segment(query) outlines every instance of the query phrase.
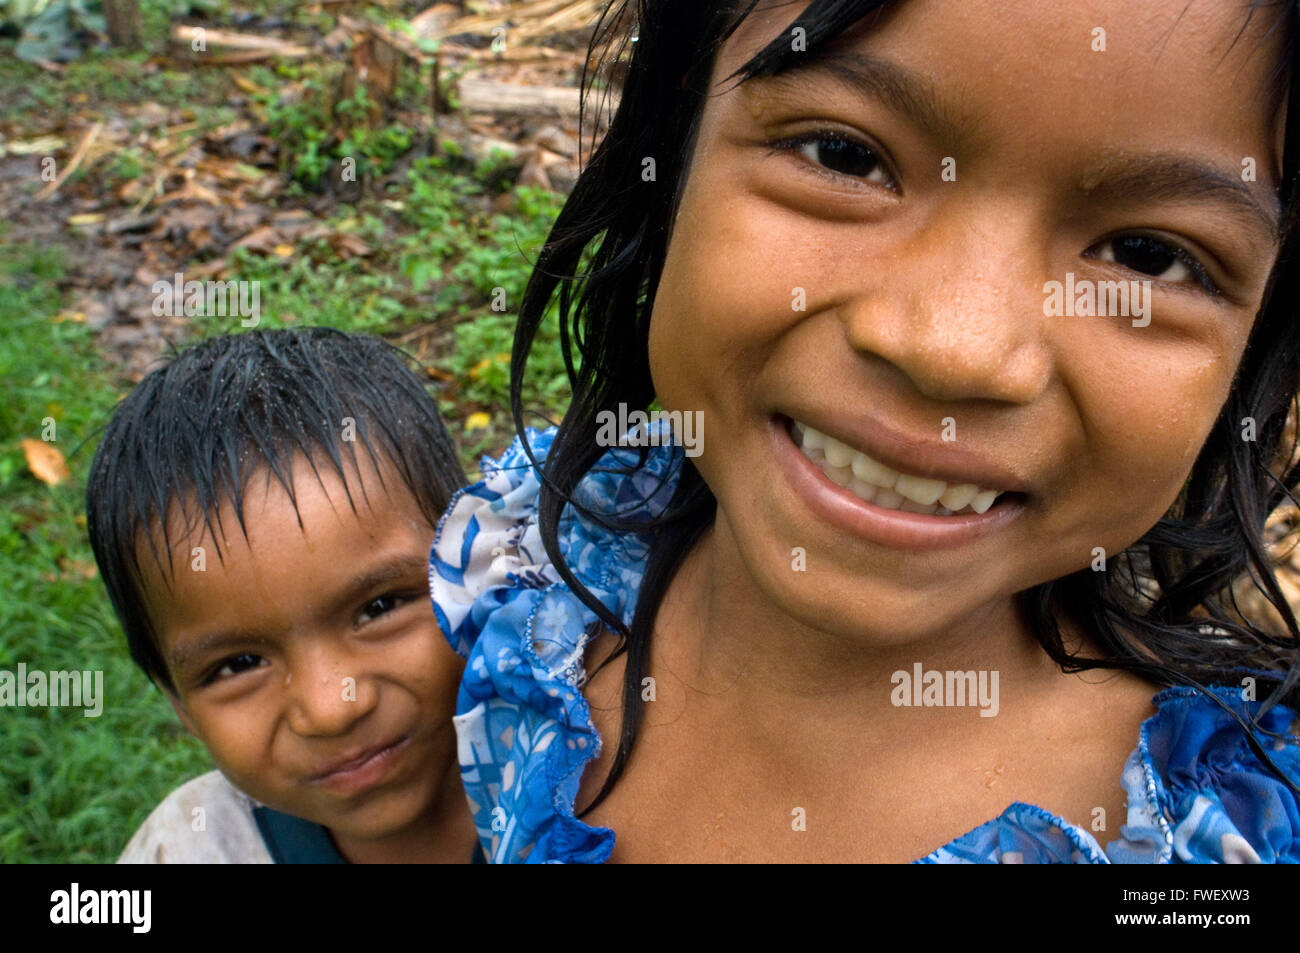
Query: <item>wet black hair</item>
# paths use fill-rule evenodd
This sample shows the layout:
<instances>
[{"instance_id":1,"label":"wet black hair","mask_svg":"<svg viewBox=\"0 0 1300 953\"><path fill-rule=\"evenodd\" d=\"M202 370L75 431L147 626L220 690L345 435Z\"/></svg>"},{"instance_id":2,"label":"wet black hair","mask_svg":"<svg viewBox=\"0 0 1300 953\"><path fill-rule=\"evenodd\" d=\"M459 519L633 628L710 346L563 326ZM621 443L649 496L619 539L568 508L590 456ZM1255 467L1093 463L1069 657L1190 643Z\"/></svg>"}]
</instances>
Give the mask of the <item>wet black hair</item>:
<instances>
[{"instance_id":1,"label":"wet black hair","mask_svg":"<svg viewBox=\"0 0 1300 953\"><path fill-rule=\"evenodd\" d=\"M652 623L665 593L687 552L715 517L716 500L689 458L682 458L673 500L656 523L633 621L627 627L584 588L566 564L556 539L560 515L577 485L605 452L596 439L600 412L647 407L655 398L647 347L650 317L717 52L757 1L708 3L697 0L612 0L597 25L582 80L626 69L626 80L607 132L580 176L539 256L522 303L511 362L511 404L517 430L526 445L521 397L529 350L553 299L558 294L559 331L574 394L545 460L538 512L542 538L559 575L620 640L610 660L626 654L621 731L611 769L586 814L607 796L629 759L643 713L640 684L647 673ZM1269 33L1281 29L1284 53L1267 90L1278 107L1289 94L1284 140L1279 251L1233 387L1177 501L1159 523L1112 562L1115 572L1085 569L1019 593L1019 607L1046 653L1067 673L1101 668L1132 671L1160 685L1234 685L1247 675L1270 687L1250 727L1277 703L1300 703L1300 628L1277 583L1262 535L1266 518L1300 488L1300 465L1294 439L1286 440L1288 415L1300 407L1300 284L1297 188L1300 180L1300 71L1297 67L1297 2L1246 2L1247 22L1262 10L1275 14ZM780 33L728 79L771 76L812 60L855 24L866 24L907 0L814 0ZM1233 596L1233 583L1246 575L1283 620L1285 635L1273 634L1248 619ZM1058 621L1064 616L1092 633L1103 657L1078 657L1065 648ZM1255 755L1274 768L1244 720L1207 691L1241 726ZM608 514L582 511L611 528L646 531L646 523L624 526ZM794 51L790 38L795 27L806 30L806 51ZM646 156L658 160L654 182L639 174ZM1241 439L1243 418L1254 419L1258 439Z\"/></svg>"},{"instance_id":2,"label":"wet black hair","mask_svg":"<svg viewBox=\"0 0 1300 953\"><path fill-rule=\"evenodd\" d=\"M186 528L181 544L202 520L220 552L222 504L230 503L246 537L243 497L251 479L260 472L277 478L297 508L291 467L305 457L319 478L322 464L340 475L355 512L348 471L358 466L357 444L363 447L383 480L383 462L390 464L434 527L456 489L466 482L457 454L431 397L398 350L376 337L323 328L251 331L209 339L182 352L143 379L119 404L101 439L91 465L86 496L87 528L95 557L134 660L157 685L175 692L141 593L141 556L146 545L160 568L174 572L169 516L179 513Z\"/></svg>"}]
</instances>

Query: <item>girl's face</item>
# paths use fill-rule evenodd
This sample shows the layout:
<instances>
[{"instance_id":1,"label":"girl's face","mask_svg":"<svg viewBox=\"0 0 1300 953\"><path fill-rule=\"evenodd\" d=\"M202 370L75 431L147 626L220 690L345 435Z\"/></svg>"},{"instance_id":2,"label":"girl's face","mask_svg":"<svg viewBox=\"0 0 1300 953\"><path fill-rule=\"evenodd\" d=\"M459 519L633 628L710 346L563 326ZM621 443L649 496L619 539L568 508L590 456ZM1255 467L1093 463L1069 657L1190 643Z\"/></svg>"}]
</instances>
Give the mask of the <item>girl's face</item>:
<instances>
[{"instance_id":1,"label":"girl's face","mask_svg":"<svg viewBox=\"0 0 1300 953\"><path fill-rule=\"evenodd\" d=\"M820 629L893 643L951 632L1031 586L1113 558L1159 520L1176 498L1228 393L1274 258L1281 145L1279 110L1267 102L1266 78L1279 57L1281 37L1261 41L1269 19L1259 11L1244 32L1246 3L1181 0L1034 2L1007 5L983 0L910 0L892 5L873 31L855 28L836 42L837 59L738 85L721 81L786 27L802 4L754 12L720 51L654 307L649 350L657 393L664 408L704 412L703 454L695 461L719 501L719 530L758 587L787 615ZM829 463L802 442L792 420L838 440ZM1004 493L982 516L969 510L967 484ZM909 496L922 511L940 490L957 516L898 510Z\"/></svg>"}]
</instances>

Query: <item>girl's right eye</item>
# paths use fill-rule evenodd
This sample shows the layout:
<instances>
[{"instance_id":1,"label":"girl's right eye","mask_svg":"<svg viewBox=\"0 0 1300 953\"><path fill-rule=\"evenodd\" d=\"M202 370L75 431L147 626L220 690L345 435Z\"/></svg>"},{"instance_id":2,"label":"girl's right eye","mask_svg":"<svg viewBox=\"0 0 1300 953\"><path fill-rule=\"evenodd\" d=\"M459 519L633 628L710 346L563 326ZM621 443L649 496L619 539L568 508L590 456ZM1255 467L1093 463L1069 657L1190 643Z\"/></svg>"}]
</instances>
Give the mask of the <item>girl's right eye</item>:
<instances>
[{"instance_id":1,"label":"girl's right eye","mask_svg":"<svg viewBox=\"0 0 1300 953\"><path fill-rule=\"evenodd\" d=\"M1108 250L1096 256L1101 260L1115 263L1156 280L1171 284L1185 284L1191 279L1213 297L1221 293L1205 268L1195 257L1179 246L1154 237L1140 234L1130 234L1098 243L1095 248Z\"/></svg>"},{"instance_id":2,"label":"girl's right eye","mask_svg":"<svg viewBox=\"0 0 1300 953\"><path fill-rule=\"evenodd\" d=\"M206 680L205 684L224 678L229 678L265 664L266 660L259 656L249 653L242 653L226 660L217 667Z\"/></svg>"},{"instance_id":3,"label":"girl's right eye","mask_svg":"<svg viewBox=\"0 0 1300 953\"><path fill-rule=\"evenodd\" d=\"M896 191L896 187L882 160L873 149L837 131L825 130L796 136L770 144L773 154L780 152L796 152L831 178L847 179L872 182Z\"/></svg>"}]
</instances>

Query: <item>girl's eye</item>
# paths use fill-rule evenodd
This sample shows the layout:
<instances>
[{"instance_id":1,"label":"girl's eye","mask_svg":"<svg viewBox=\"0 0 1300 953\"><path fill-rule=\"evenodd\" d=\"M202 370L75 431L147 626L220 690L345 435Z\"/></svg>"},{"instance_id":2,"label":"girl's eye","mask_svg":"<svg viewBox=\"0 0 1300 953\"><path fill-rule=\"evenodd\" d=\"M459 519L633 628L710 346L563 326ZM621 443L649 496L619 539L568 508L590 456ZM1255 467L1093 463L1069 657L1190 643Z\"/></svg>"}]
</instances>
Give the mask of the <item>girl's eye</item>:
<instances>
[{"instance_id":1,"label":"girl's eye","mask_svg":"<svg viewBox=\"0 0 1300 953\"><path fill-rule=\"evenodd\" d=\"M1202 265L1186 251L1169 243L1147 236L1134 235L1108 240L1095 247L1103 250L1095 256L1102 261L1114 262L1132 270L1170 284L1181 284L1192 278L1211 294L1218 294L1218 289Z\"/></svg>"},{"instance_id":2,"label":"girl's eye","mask_svg":"<svg viewBox=\"0 0 1300 953\"><path fill-rule=\"evenodd\" d=\"M880 158L871 148L836 132L818 132L795 137L772 144L772 152L785 151L796 151L810 162L838 176L869 181L893 189L893 183Z\"/></svg>"},{"instance_id":3,"label":"girl's eye","mask_svg":"<svg viewBox=\"0 0 1300 953\"><path fill-rule=\"evenodd\" d=\"M212 681L222 678L229 678L265 664L266 660L259 656L249 653L242 653L226 660L213 672L208 681Z\"/></svg>"},{"instance_id":4,"label":"girl's eye","mask_svg":"<svg viewBox=\"0 0 1300 953\"><path fill-rule=\"evenodd\" d=\"M358 625L370 621L394 610L402 601L401 597L390 594L373 599L364 606L358 619Z\"/></svg>"}]
</instances>

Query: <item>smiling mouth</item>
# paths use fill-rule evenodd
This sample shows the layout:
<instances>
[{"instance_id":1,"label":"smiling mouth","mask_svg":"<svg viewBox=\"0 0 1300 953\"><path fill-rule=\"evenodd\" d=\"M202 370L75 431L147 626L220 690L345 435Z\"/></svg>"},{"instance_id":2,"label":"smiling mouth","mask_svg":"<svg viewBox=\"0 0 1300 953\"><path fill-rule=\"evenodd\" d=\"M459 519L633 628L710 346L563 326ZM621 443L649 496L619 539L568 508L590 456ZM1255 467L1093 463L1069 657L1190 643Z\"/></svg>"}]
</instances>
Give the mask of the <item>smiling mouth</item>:
<instances>
[{"instance_id":1,"label":"smiling mouth","mask_svg":"<svg viewBox=\"0 0 1300 953\"><path fill-rule=\"evenodd\" d=\"M316 773L309 779L313 782L334 785L364 780L363 776L378 775L398 751L404 747L410 736L402 736L388 743L370 748L339 761L334 762Z\"/></svg>"},{"instance_id":2,"label":"smiling mouth","mask_svg":"<svg viewBox=\"0 0 1300 953\"><path fill-rule=\"evenodd\" d=\"M927 515L944 516L982 515L1000 503L1019 494L969 483L959 483L918 476L898 471L851 447L798 421L787 419L787 432L796 446L833 483L872 505L886 509Z\"/></svg>"}]
</instances>

